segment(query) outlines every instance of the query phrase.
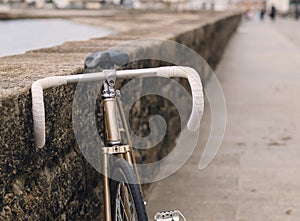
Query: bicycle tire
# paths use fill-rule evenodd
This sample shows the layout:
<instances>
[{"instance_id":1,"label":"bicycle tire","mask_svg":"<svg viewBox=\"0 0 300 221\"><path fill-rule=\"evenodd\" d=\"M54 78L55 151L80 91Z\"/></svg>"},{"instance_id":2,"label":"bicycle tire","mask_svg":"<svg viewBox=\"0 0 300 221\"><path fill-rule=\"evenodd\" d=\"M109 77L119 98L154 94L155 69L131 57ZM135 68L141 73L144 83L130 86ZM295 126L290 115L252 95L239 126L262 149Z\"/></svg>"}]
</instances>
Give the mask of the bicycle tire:
<instances>
[{"instance_id":1,"label":"bicycle tire","mask_svg":"<svg viewBox=\"0 0 300 221\"><path fill-rule=\"evenodd\" d=\"M133 170L133 169L125 159L119 159L114 162L112 169L112 177L117 178L117 180L111 180L111 202L112 220L115 221L127 220L130 221L148 221L148 220L144 203L140 189L137 183L137 178ZM124 202L128 204L122 205L121 193L125 194L129 194L130 199L128 199L129 202ZM130 207L130 215L134 215L132 216L128 217L125 210L126 205ZM120 192L122 187L122 193ZM124 188L126 188L126 192ZM127 205L131 203L131 205Z\"/></svg>"}]
</instances>

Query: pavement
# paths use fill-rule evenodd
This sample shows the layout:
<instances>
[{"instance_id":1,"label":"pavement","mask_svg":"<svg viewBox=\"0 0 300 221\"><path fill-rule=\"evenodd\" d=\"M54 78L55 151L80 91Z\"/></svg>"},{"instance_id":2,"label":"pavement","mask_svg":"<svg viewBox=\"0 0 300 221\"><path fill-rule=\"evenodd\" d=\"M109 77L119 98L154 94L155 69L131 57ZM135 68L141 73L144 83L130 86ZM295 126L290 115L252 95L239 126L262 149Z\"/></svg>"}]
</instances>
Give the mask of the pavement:
<instances>
[{"instance_id":1,"label":"pavement","mask_svg":"<svg viewBox=\"0 0 300 221\"><path fill-rule=\"evenodd\" d=\"M153 185L147 201L149 217L152 221L154 213L160 210L179 209L186 217L187 221L212 220L240 221L245 220L266 221L299 220L300 214L300 152L299 143L300 121L300 105L299 101L300 89L300 37L300 22L289 20L278 20L274 23L267 20L263 22L255 21L248 22L244 21L232 38L216 71L217 76L222 86L227 105L227 129L219 153L209 167L203 170L198 170L198 164L210 130L210 117L209 105L206 105L206 111L203 118L199 144L191 158L186 165L168 178Z\"/></svg>"}]
</instances>

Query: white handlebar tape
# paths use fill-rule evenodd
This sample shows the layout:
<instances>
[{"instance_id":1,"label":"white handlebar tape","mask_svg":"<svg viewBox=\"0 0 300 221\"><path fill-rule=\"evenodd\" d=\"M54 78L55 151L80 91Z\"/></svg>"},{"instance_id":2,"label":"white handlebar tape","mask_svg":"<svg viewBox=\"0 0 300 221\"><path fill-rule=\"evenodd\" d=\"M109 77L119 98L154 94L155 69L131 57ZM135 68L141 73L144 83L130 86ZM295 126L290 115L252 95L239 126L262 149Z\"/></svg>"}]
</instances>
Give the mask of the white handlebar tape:
<instances>
[{"instance_id":1,"label":"white handlebar tape","mask_svg":"<svg viewBox=\"0 0 300 221\"><path fill-rule=\"evenodd\" d=\"M195 131L199 127L200 121L202 117L204 108L204 103L203 90L201 80L199 75L193 68L180 66L180 67L176 66L173 66L169 67L162 67L157 69L157 76L164 77L178 77L187 78L189 82L191 88L193 104L192 111L187 126L189 130Z\"/></svg>"},{"instance_id":2,"label":"white handlebar tape","mask_svg":"<svg viewBox=\"0 0 300 221\"><path fill-rule=\"evenodd\" d=\"M189 82L191 88L193 100L193 105L192 112L187 125L188 129L194 131L199 127L200 122L203 112L204 108L204 104L203 91L201 80L199 74L193 69L188 67L173 66L169 67L165 67L145 69L117 71L117 77L119 74L119 78L126 78L124 79L139 77L156 76L168 78L173 77L178 77L187 78ZM105 75L100 73L85 74L66 76L58 76L50 77L38 80L33 83L31 88L32 94L32 111L33 115L34 131L35 143L36 147L41 148L45 145L45 113L43 97L43 90L49 88L65 85L69 82L70 83L75 83L81 81L97 81L105 79Z\"/></svg>"},{"instance_id":3,"label":"white handlebar tape","mask_svg":"<svg viewBox=\"0 0 300 221\"><path fill-rule=\"evenodd\" d=\"M41 148L45 145L45 113L43 97L43 89L45 89L59 86L68 84L64 76L55 76L54 77L50 77L38 80L33 83L31 88L32 96L32 112L33 116L34 132L35 143L36 147Z\"/></svg>"}]
</instances>

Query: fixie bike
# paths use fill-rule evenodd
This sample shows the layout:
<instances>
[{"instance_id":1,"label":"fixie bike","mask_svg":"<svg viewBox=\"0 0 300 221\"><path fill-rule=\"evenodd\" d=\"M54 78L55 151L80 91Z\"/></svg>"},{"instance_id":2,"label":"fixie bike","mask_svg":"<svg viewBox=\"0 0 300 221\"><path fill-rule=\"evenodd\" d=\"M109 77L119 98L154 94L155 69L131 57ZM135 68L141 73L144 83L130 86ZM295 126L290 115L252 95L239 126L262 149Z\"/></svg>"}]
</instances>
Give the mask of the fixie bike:
<instances>
[{"instance_id":1,"label":"fixie bike","mask_svg":"<svg viewBox=\"0 0 300 221\"><path fill-rule=\"evenodd\" d=\"M31 89L32 93L32 106L34 129L35 143L36 147L41 148L45 145L46 136L45 129L45 113L43 97L43 90L64 85L82 82L88 82L103 81L103 85L101 91L101 95L103 104L104 140L105 147L102 147L103 181L104 188L103 189L105 216L105 221L118 221L123 220L146 221L148 220L144 202L140 188L138 172L135 166L135 157L124 113L121 104L117 98L117 93L115 87L116 79L129 79L145 77L162 77L166 78L175 77L187 78L191 88L193 105L191 115L188 122L188 128L196 127L195 121L200 121L203 111L204 106L201 80L197 72L193 68L173 66L131 70L116 70L114 66L121 66L130 62L129 57L125 52L113 51L105 51L92 54L87 57L85 61L86 68L91 69L99 68L103 71L93 73L81 74L69 76L57 76L49 77L35 81L32 85ZM155 217L157 221L165 220L169 221L173 220L176 221L183 217L179 211L175 210L174 211L162 212L157 213ZM120 127L118 121L118 113L120 113L122 124L125 130L128 143L121 142Z\"/></svg>"}]
</instances>

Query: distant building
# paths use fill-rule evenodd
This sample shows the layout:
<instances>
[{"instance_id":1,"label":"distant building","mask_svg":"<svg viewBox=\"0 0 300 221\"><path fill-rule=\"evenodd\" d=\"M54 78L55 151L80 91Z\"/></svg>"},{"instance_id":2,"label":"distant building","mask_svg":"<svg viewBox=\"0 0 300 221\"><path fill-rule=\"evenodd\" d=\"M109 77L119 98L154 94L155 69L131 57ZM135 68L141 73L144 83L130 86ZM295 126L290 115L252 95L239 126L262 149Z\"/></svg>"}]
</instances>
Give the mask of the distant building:
<instances>
[{"instance_id":1,"label":"distant building","mask_svg":"<svg viewBox=\"0 0 300 221\"><path fill-rule=\"evenodd\" d=\"M279 12L285 13L289 11L290 7L290 0L267 0L267 7L270 8L273 4Z\"/></svg>"},{"instance_id":2,"label":"distant building","mask_svg":"<svg viewBox=\"0 0 300 221\"><path fill-rule=\"evenodd\" d=\"M102 0L104 1L96 0L52 0L54 4L57 8L77 8L81 9L84 8L93 9L97 9L101 8L101 4L106 1Z\"/></svg>"},{"instance_id":3,"label":"distant building","mask_svg":"<svg viewBox=\"0 0 300 221\"><path fill-rule=\"evenodd\" d=\"M47 6L52 5L57 8L96 8L94 9L100 8L103 3L113 3L117 1L115 0L0 0L0 3L18 7L19 6L31 6L39 8L42 8Z\"/></svg>"},{"instance_id":4,"label":"distant building","mask_svg":"<svg viewBox=\"0 0 300 221\"><path fill-rule=\"evenodd\" d=\"M40 8L48 7L63 8L76 8L80 9L84 8L91 9L97 9L101 8L103 4L110 5L122 5L130 7L145 7L143 8L151 7L155 8L156 7L170 6L171 7L183 10L212 10L221 11L233 9L237 8L246 10L248 9L255 10L259 10L263 7L269 8L273 5L277 8L279 12L285 13L289 11L292 3L300 1L300 0L0 0L0 3L23 7L28 6Z\"/></svg>"}]
</instances>

